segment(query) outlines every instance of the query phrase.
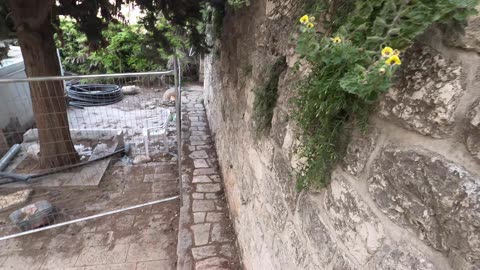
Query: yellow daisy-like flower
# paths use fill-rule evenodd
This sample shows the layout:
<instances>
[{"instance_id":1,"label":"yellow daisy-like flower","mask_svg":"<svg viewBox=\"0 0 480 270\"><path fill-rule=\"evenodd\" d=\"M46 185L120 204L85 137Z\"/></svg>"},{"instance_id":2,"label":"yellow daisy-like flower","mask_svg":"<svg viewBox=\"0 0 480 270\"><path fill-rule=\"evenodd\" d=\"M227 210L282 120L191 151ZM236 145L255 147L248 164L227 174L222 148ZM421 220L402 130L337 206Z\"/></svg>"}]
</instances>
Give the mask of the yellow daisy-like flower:
<instances>
[{"instance_id":1,"label":"yellow daisy-like flower","mask_svg":"<svg viewBox=\"0 0 480 270\"><path fill-rule=\"evenodd\" d=\"M341 43L342 41L343 40L339 37L334 37L336 38L331 38L331 41L334 43Z\"/></svg>"},{"instance_id":2,"label":"yellow daisy-like flower","mask_svg":"<svg viewBox=\"0 0 480 270\"><path fill-rule=\"evenodd\" d=\"M307 28L313 28L314 26L314 24L313 23L309 23L305 26L307 26Z\"/></svg>"},{"instance_id":3,"label":"yellow daisy-like flower","mask_svg":"<svg viewBox=\"0 0 480 270\"><path fill-rule=\"evenodd\" d=\"M308 15L305 15L300 18L300 23L304 24L308 24L309 23L309 19Z\"/></svg>"},{"instance_id":4,"label":"yellow daisy-like flower","mask_svg":"<svg viewBox=\"0 0 480 270\"><path fill-rule=\"evenodd\" d=\"M401 65L402 63L402 62L398 55L393 55L391 56L387 59L385 63L388 65Z\"/></svg>"},{"instance_id":5,"label":"yellow daisy-like flower","mask_svg":"<svg viewBox=\"0 0 480 270\"><path fill-rule=\"evenodd\" d=\"M385 47L381 52L382 56L387 57L389 57L393 55L394 51L391 47Z\"/></svg>"}]
</instances>

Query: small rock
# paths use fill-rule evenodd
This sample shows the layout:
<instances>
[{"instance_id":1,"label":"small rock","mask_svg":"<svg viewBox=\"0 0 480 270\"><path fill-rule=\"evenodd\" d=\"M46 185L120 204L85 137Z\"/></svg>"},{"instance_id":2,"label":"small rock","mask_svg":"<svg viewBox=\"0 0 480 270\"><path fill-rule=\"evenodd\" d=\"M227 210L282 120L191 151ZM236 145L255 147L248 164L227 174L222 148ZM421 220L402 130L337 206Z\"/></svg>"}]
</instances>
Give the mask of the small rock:
<instances>
[{"instance_id":1,"label":"small rock","mask_svg":"<svg viewBox=\"0 0 480 270\"><path fill-rule=\"evenodd\" d=\"M40 147L39 144L35 143L26 146L26 152L28 156L34 159L38 159L38 155L40 151Z\"/></svg>"},{"instance_id":2,"label":"small rock","mask_svg":"<svg viewBox=\"0 0 480 270\"><path fill-rule=\"evenodd\" d=\"M140 92L140 88L138 86L132 85L122 86L121 90L124 95L135 95L139 93Z\"/></svg>"},{"instance_id":3,"label":"small rock","mask_svg":"<svg viewBox=\"0 0 480 270\"><path fill-rule=\"evenodd\" d=\"M136 165L143 164L151 161L151 158L147 156L141 155L134 157L133 164Z\"/></svg>"}]
</instances>

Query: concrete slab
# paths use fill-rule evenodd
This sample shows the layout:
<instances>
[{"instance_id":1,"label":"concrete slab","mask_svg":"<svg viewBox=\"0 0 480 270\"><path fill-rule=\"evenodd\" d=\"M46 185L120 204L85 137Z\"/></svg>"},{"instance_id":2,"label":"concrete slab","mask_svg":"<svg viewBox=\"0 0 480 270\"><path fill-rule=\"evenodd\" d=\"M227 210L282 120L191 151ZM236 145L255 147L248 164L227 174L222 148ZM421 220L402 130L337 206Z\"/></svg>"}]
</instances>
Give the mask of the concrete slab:
<instances>
[{"instance_id":1,"label":"concrete slab","mask_svg":"<svg viewBox=\"0 0 480 270\"><path fill-rule=\"evenodd\" d=\"M115 245L113 246L94 246L84 249L80 255L75 265L76 266L106 265L107 264L120 264L125 262L129 246L130 245Z\"/></svg>"}]
</instances>

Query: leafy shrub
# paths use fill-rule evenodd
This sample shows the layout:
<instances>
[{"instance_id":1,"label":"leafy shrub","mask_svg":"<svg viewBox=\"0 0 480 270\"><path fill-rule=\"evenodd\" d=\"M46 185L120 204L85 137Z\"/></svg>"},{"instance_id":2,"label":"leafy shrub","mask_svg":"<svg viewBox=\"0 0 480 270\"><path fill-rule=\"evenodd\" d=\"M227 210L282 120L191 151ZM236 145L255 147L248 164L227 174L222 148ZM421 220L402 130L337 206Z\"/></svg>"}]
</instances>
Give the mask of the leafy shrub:
<instances>
[{"instance_id":1,"label":"leafy shrub","mask_svg":"<svg viewBox=\"0 0 480 270\"><path fill-rule=\"evenodd\" d=\"M401 52L410 46L416 38L435 22L462 21L475 12L474 7L478 4L478 0L465 0L461 1L445 0L396 1L391 0L344 0L340 1L319 1L315 15L320 15L318 21L309 15L301 18L300 34L296 51L313 66L311 75L302 83L296 103L296 120L302 131L303 145L299 152L305 161L298 177L298 189L309 187L318 188L328 185L332 168L344 153L346 133L345 124L353 121L366 127L369 112L380 96L390 88L397 66L401 64ZM328 27L325 34L316 31L316 22Z\"/></svg>"},{"instance_id":2,"label":"leafy shrub","mask_svg":"<svg viewBox=\"0 0 480 270\"><path fill-rule=\"evenodd\" d=\"M61 26L62 34L58 39L58 44L63 56L62 62L66 70L82 74L91 73L109 73L132 72L152 71L166 68L167 63L172 54L165 51L152 35L144 29L143 25L110 24L108 28L103 34L107 42L106 46L94 50L89 47L86 35L80 32L75 22L68 20L61 20ZM179 47L183 45L175 34L171 27L164 19L158 21L157 29L163 32L173 45Z\"/></svg>"}]
</instances>

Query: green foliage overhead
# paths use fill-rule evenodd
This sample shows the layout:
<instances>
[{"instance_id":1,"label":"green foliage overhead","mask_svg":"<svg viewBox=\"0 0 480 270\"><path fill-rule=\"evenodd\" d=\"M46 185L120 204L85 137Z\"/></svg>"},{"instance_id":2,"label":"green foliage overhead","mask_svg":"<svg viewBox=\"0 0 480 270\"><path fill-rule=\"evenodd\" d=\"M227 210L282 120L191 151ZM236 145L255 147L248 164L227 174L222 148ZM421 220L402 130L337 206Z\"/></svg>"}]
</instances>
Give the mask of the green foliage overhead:
<instances>
[{"instance_id":1,"label":"green foliage overhead","mask_svg":"<svg viewBox=\"0 0 480 270\"><path fill-rule=\"evenodd\" d=\"M103 31L109 29L110 24L124 21L124 15L122 11L122 6L129 5L134 5L141 10L144 16L140 23L165 50L170 51L176 46L170 43L171 39L167 35L168 33L157 27L158 17L163 17L171 25L175 26L189 43L198 50L206 49L204 34L198 31L197 25L202 22L202 7L207 3L219 9L224 9L226 0L125 0L103 1L81 0L74 1L68 0L47 0L41 8L49 11L44 14L50 14L55 29L59 29L61 15L74 20L80 32L84 33L91 49L97 49L107 44L107 37L103 35ZM15 24L20 24L34 22L42 16L38 11L38 0L0 0L0 38L15 33ZM18 5L17 10L21 10L22 14L17 17L20 21L15 22L10 13L13 4Z\"/></svg>"},{"instance_id":2,"label":"green foliage overhead","mask_svg":"<svg viewBox=\"0 0 480 270\"><path fill-rule=\"evenodd\" d=\"M92 73L109 73L150 71L166 68L167 61L172 54L165 51L160 44L156 43L151 33L146 31L142 25L111 24L103 34L107 41L107 45L94 51L90 50L86 35L81 32L73 21L69 20L61 20L61 36L57 40L58 47L61 49L63 58L62 61L66 70L81 74ZM179 48L184 45L174 33L174 29L161 18L157 23L156 27L162 30L165 36L169 39L169 43Z\"/></svg>"},{"instance_id":3,"label":"green foliage overhead","mask_svg":"<svg viewBox=\"0 0 480 270\"><path fill-rule=\"evenodd\" d=\"M348 134L345 130L346 123L355 122L365 128L370 110L381 95L389 89L394 75L401 58L401 52L408 48L420 34L433 24L439 22L461 22L474 13L479 0L430 0L408 1L382 0L347 0L329 1L325 0L316 2L316 9L313 13L318 19L312 21L311 16L303 19L298 42L297 51L312 67L312 72L300 88L296 104L296 120L302 131L303 146L300 150L300 155L306 160L298 176L298 188L320 188L329 183L332 168L343 155ZM317 23L327 26L326 32L321 34L314 29ZM386 47L398 49L397 55L393 50L381 50Z\"/></svg>"}]
</instances>

